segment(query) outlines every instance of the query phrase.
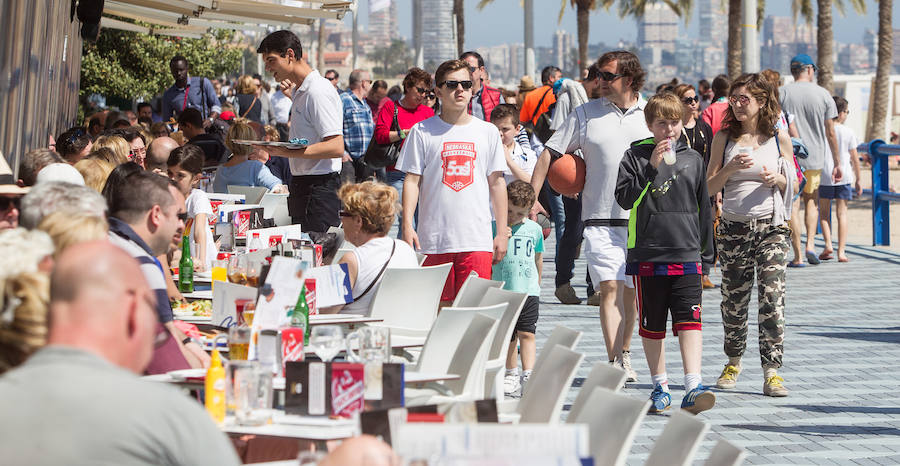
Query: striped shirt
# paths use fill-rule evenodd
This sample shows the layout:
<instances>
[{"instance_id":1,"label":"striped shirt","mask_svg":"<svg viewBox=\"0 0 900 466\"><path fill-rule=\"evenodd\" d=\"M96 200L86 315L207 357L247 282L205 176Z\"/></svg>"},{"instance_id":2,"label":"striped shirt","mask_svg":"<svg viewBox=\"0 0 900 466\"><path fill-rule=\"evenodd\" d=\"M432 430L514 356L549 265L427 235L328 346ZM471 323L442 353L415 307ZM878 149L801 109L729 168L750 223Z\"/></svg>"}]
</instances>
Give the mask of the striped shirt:
<instances>
[{"instance_id":1,"label":"striped shirt","mask_svg":"<svg viewBox=\"0 0 900 466\"><path fill-rule=\"evenodd\" d=\"M109 220L109 241L123 250L137 260L148 284L153 291L157 301L156 310L160 322L164 324L173 320L173 312L168 298L166 282L162 266L153 254L150 248L142 238L126 223L112 216Z\"/></svg>"}]
</instances>

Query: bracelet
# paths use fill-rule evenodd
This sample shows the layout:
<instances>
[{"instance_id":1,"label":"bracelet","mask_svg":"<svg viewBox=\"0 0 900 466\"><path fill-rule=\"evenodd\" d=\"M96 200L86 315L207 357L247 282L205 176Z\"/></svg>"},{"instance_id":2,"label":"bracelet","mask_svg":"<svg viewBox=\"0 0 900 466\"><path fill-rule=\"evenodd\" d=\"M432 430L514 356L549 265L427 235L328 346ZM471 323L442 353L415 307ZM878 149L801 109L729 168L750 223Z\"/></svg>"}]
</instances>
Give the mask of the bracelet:
<instances>
[{"instance_id":1,"label":"bracelet","mask_svg":"<svg viewBox=\"0 0 900 466\"><path fill-rule=\"evenodd\" d=\"M194 341L193 340L191 337L186 337L186 338L182 340L182 344L185 345Z\"/></svg>"},{"instance_id":2,"label":"bracelet","mask_svg":"<svg viewBox=\"0 0 900 466\"><path fill-rule=\"evenodd\" d=\"M399 129L398 132L398 136L399 136L401 140L405 139L405 138L407 134L401 129Z\"/></svg>"}]
</instances>

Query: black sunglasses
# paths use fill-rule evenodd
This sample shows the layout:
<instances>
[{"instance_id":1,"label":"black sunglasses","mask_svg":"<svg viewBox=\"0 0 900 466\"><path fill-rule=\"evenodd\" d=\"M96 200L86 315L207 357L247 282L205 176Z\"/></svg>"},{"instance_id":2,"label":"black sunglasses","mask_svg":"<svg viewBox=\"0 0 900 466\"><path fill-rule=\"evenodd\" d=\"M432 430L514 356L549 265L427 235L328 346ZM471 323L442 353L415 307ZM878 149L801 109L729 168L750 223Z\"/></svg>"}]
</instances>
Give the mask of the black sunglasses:
<instances>
[{"instance_id":1,"label":"black sunglasses","mask_svg":"<svg viewBox=\"0 0 900 466\"><path fill-rule=\"evenodd\" d=\"M470 72L473 73L479 68L477 67L470 66L469 69Z\"/></svg>"},{"instance_id":2,"label":"black sunglasses","mask_svg":"<svg viewBox=\"0 0 900 466\"><path fill-rule=\"evenodd\" d=\"M451 89L456 89L459 85L465 90L470 90L473 86L473 81L469 80L458 81L454 80L447 80L438 84L438 86L442 86Z\"/></svg>"},{"instance_id":3,"label":"black sunglasses","mask_svg":"<svg viewBox=\"0 0 900 466\"><path fill-rule=\"evenodd\" d=\"M427 96L427 94L429 90L421 87L416 87L416 89L419 93Z\"/></svg>"},{"instance_id":4,"label":"black sunglasses","mask_svg":"<svg viewBox=\"0 0 900 466\"><path fill-rule=\"evenodd\" d=\"M15 207L18 210L20 210L20 205L21 197L14 197L0 196L0 211L8 211L11 207Z\"/></svg>"},{"instance_id":5,"label":"black sunglasses","mask_svg":"<svg viewBox=\"0 0 900 466\"><path fill-rule=\"evenodd\" d=\"M425 94L425 98L430 99L435 99L436 97L435 93L433 92L427 92L429 93Z\"/></svg>"},{"instance_id":6,"label":"black sunglasses","mask_svg":"<svg viewBox=\"0 0 900 466\"><path fill-rule=\"evenodd\" d=\"M184 213L179 213L178 212L177 217L180 221L185 222L188 220L188 215L185 211Z\"/></svg>"},{"instance_id":7,"label":"black sunglasses","mask_svg":"<svg viewBox=\"0 0 900 466\"><path fill-rule=\"evenodd\" d=\"M695 97L686 97L682 99L682 103L690 105L692 103L700 102L698 101L700 100L698 96L693 96Z\"/></svg>"},{"instance_id":8,"label":"black sunglasses","mask_svg":"<svg viewBox=\"0 0 900 466\"><path fill-rule=\"evenodd\" d=\"M339 212L339 216L342 217L352 217L355 215L345 210L340 210Z\"/></svg>"},{"instance_id":9,"label":"black sunglasses","mask_svg":"<svg viewBox=\"0 0 900 466\"><path fill-rule=\"evenodd\" d=\"M606 71L602 71L599 73L599 77L603 80L609 82L613 81L618 78L624 76L621 74L611 73Z\"/></svg>"}]
</instances>

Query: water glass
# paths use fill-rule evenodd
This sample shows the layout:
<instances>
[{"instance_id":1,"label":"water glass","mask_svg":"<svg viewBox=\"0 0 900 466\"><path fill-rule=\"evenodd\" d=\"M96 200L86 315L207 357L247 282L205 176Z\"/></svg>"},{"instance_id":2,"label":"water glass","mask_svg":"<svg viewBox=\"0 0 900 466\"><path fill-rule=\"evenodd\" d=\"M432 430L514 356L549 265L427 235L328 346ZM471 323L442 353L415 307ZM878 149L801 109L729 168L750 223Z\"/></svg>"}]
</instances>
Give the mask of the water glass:
<instances>
[{"instance_id":1,"label":"water glass","mask_svg":"<svg viewBox=\"0 0 900 466\"><path fill-rule=\"evenodd\" d=\"M338 355L345 345L341 327L336 325L320 325L312 328L309 343L317 356L324 362L330 362L334 357Z\"/></svg>"},{"instance_id":2,"label":"water glass","mask_svg":"<svg viewBox=\"0 0 900 466\"><path fill-rule=\"evenodd\" d=\"M240 364L232 372L232 387L234 399L234 412L236 421L240 425L256 426L266 424L271 419L272 389L272 374L268 368L262 368L257 361L250 361L249 364Z\"/></svg>"},{"instance_id":3,"label":"water glass","mask_svg":"<svg viewBox=\"0 0 900 466\"><path fill-rule=\"evenodd\" d=\"M380 363L389 362L391 354L390 335L390 329L385 327L371 326L367 326L350 333L346 339L346 348L348 359L353 362L376 363ZM354 352L353 347L358 347L359 353ZM356 345L352 343L358 341Z\"/></svg>"}]
</instances>

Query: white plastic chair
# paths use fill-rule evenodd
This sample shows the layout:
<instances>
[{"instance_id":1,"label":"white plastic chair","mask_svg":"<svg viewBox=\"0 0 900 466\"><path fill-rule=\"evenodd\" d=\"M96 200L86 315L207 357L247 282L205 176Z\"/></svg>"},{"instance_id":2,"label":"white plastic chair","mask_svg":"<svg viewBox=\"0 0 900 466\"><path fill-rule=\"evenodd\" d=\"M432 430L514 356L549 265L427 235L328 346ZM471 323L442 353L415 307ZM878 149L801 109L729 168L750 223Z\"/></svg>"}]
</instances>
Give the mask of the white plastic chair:
<instances>
[{"instance_id":1,"label":"white plastic chair","mask_svg":"<svg viewBox=\"0 0 900 466\"><path fill-rule=\"evenodd\" d=\"M706 466L740 466L746 458L747 454L746 450L735 445L721 438L716 444L704 464Z\"/></svg>"},{"instance_id":2,"label":"white plastic chair","mask_svg":"<svg viewBox=\"0 0 900 466\"><path fill-rule=\"evenodd\" d=\"M487 289L492 288L502 288L505 282L501 281L490 280L478 277L476 273L472 272L463 284L458 293L451 307L473 307L478 306Z\"/></svg>"},{"instance_id":3,"label":"white plastic chair","mask_svg":"<svg viewBox=\"0 0 900 466\"><path fill-rule=\"evenodd\" d=\"M435 320L423 346L415 368L416 372L441 373L447 373L448 369L460 343L460 338L477 314L483 314L495 319L500 322L507 307L505 302L496 305L466 308L458 308L450 307L444 308Z\"/></svg>"},{"instance_id":4,"label":"white plastic chair","mask_svg":"<svg viewBox=\"0 0 900 466\"><path fill-rule=\"evenodd\" d=\"M392 343L424 344L427 335L436 317L441 295L451 264L443 264L434 266L415 268L387 268L372 303L369 316L384 320L370 325L390 328Z\"/></svg>"},{"instance_id":5,"label":"white plastic chair","mask_svg":"<svg viewBox=\"0 0 900 466\"><path fill-rule=\"evenodd\" d=\"M487 289L479 304L481 306L485 306L497 304L505 304L506 308L498 324L498 328L492 344L486 365L485 384L485 398L493 395L496 400L502 400L504 396L503 385L503 379L508 350L515 327L525 302L528 297L527 293L519 293L494 287Z\"/></svg>"},{"instance_id":6,"label":"white plastic chair","mask_svg":"<svg viewBox=\"0 0 900 466\"><path fill-rule=\"evenodd\" d=\"M635 436L643 419L646 415L651 402L647 399L642 400L622 395L601 386L595 386L585 398L582 409L576 414L570 414L566 423L588 424L589 428L591 454L595 466L620 466L625 464ZM586 392L583 387L581 393Z\"/></svg>"},{"instance_id":7,"label":"white plastic chair","mask_svg":"<svg viewBox=\"0 0 900 466\"><path fill-rule=\"evenodd\" d=\"M335 254L333 259L332 260L331 265L337 264L345 254L354 250L356 248L348 247L342 247L338 249L338 250Z\"/></svg>"},{"instance_id":8,"label":"white plastic chair","mask_svg":"<svg viewBox=\"0 0 900 466\"><path fill-rule=\"evenodd\" d=\"M534 388L526 390L520 401L512 400L508 402L498 403L499 417L500 422L545 423L558 423L564 400L579 365L584 358L584 354L575 352L561 345L556 345L547 351L546 362L539 371L535 370L532 374L527 385ZM514 412L510 412L513 405L515 408Z\"/></svg>"},{"instance_id":9,"label":"white plastic chair","mask_svg":"<svg viewBox=\"0 0 900 466\"><path fill-rule=\"evenodd\" d=\"M627 375L624 370L610 365L604 361L599 361L593 367L589 375L585 380L571 407L568 417L571 419L577 418L580 411L596 387L602 387L611 391L616 392L624 385Z\"/></svg>"},{"instance_id":10,"label":"white plastic chair","mask_svg":"<svg viewBox=\"0 0 900 466\"><path fill-rule=\"evenodd\" d=\"M533 370L533 375L542 366L550 350L556 345L560 345L573 350L584 333L562 326L556 326L548 338L537 357ZM530 384L526 384L523 394L527 393Z\"/></svg>"},{"instance_id":11,"label":"white plastic chair","mask_svg":"<svg viewBox=\"0 0 900 466\"><path fill-rule=\"evenodd\" d=\"M419 266L423 266L422 265L427 258L427 256L428 255L417 252L416 251L417 261Z\"/></svg>"},{"instance_id":12,"label":"white plastic chair","mask_svg":"<svg viewBox=\"0 0 900 466\"><path fill-rule=\"evenodd\" d=\"M681 409L672 414L660 436L656 441L645 464L649 466L667 466L690 465L704 436L709 429L709 425Z\"/></svg>"},{"instance_id":13,"label":"white plastic chair","mask_svg":"<svg viewBox=\"0 0 900 466\"><path fill-rule=\"evenodd\" d=\"M483 376L485 363L490 346L490 342L496 330L497 320L480 313L476 313L461 339L446 373L460 375L458 380L448 380L441 383L426 384L426 388L419 389L411 388L405 390L406 406L419 406L427 404L483 399Z\"/></svg>"}]
</instances>

